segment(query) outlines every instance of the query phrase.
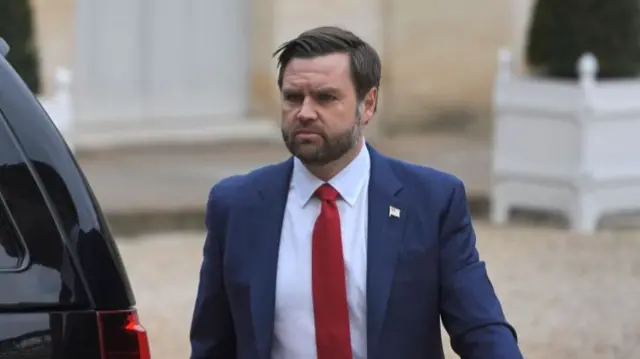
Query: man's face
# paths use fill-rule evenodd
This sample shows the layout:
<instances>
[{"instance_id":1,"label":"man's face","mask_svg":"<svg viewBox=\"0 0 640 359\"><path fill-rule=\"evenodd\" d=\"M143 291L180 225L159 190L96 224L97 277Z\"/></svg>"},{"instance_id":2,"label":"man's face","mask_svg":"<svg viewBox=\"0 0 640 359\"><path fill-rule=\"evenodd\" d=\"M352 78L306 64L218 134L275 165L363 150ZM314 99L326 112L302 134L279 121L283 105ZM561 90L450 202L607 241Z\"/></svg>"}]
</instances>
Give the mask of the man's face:
<instances>
[{"instance_id":1,"label":"man's face","mask_svg":"<svg viewBox=\"0 0 640 359\"><path fill-rule=\"evenodd\" d=\"M375 101L375 88L370 92L362 103L358 103L354 85L351 79L349 58L347 54L338 53L309 59L292 59L284 70L282 88L282 132L283 138L290 152L304 163L312 165L323 165L338 159L355 147L362 137L362 127L372 118Z\"/></svg>"}]
</instances>

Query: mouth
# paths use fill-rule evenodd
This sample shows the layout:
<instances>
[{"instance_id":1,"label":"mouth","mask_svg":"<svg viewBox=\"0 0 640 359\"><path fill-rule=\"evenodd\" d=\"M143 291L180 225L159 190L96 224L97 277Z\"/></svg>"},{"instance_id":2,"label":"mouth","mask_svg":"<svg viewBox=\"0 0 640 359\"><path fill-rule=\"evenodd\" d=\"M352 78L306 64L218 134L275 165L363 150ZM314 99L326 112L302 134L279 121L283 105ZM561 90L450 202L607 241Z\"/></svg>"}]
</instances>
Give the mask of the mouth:
<instances>
[{"instance_id":1,"label":"mouth","mask_svg":"<svg viewBox=\"0 0 640 359\"><path fill-rule=\"evenodd\" d=\"M294 131L293 134L294 136L303 135L314 135L321 136L321 133L318 131L316 131L308 129L301 129L303 130Z\"/></svg>"},{"instance_id":2,"label":"mouth","mask_svg":"<svg viewBox=\"0 0 640 359\"><path fill-rule=\"evenodd\" d=\"M299 131L295 131L293 135L295 139L304 143L311 143L316 142L322 139L322 135L318 132L309 130L301 130Z\"/></svg>"},{"instance_id":3,"label":"mouth","mask_svg":"<svg viewBox=\"0 0 640 359\"><path fill-rule=\"evenodd\" d=\"M299 132L295 133L294 137L305 140L305 139L309 139L320 138L321 136L320 134L313 132Z\"/></svg>"}]
</instances>

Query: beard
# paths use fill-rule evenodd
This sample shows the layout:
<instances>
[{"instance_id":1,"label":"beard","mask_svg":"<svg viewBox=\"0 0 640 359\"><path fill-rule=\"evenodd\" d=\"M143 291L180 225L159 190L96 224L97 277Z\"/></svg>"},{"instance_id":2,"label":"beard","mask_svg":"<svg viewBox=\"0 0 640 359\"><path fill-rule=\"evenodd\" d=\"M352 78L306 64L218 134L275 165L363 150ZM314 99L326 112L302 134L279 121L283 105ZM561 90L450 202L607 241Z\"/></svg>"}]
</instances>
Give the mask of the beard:
<instances>
[{"instance_id":1,"label":"beard","mask_svg":"<svg viewBox=\"0 0 640 359\"><path fill-rule=\"evenodd\" d=\"M308 140L301 140L296 138L294 131L283 128L281 130L284 142L290 153L299 159L304 165L318 166L322 166L337 160L355 147L362 134L361 116L359 110L356 114L354 125L350 128L336 135L330 136L320 130L313 132L319 136L321 140L319 144L313 142Z\"/></svg>"}]
</instances>

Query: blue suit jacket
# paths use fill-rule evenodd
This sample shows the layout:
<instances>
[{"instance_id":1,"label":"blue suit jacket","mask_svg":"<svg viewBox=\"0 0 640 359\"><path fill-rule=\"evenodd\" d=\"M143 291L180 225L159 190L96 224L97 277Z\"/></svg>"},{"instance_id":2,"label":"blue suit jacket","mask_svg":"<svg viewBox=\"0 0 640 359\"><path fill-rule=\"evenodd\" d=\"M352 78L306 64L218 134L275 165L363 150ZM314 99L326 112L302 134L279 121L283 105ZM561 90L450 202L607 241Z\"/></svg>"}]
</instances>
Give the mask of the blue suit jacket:
<instances>
[{"instance_id":1,"label":"blue suit jacket","mask_svg":"<svg viewBox=\"0 0 640 359\"><path fill-rule=\"evenodd\" d=\"M369 189L367 300L368 359L443 359L440 318L450 335L452 348L464 359L522 359L517 343L515 331L506 321L483 262L479 258L463 185L456 177L436 170L402 162L383 156L370 147L371 173ZM198 292L190 334L193 359L270 359L273 335L276 273L281 229L293 163L290 159L281 163L261 168L248 174L226 178L213 187L208 200L206 220L208 231L205 243ZM401 210L399 217L389 216L390 205Z\"/></svg>"}]
</instances>

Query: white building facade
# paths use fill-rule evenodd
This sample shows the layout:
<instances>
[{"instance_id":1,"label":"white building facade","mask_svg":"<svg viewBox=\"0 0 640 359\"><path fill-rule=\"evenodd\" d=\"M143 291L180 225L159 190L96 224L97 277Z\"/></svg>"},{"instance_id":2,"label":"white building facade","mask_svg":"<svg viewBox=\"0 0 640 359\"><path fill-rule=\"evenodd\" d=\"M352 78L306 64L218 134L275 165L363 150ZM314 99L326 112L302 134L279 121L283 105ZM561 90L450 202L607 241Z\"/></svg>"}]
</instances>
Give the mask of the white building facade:
<instances>
[{"instance_id":1,"label":"white building facade","mask_svg":"<svg viewBox=\"0 0 640 359\"><path fill-rule=\"evenodd\" d=\"M60 67L70 68L72 74L71 95L73 106L75 139L80 147L122 142L227 138L260 138L279 139L275 63L271 58L272 51L282 42L313 26L322 25L346 26L373 44L383 57L382 117L384 121L401 121L440 103L470 102L475 106L490 106L490 96L497 48L511 44L516 54L521 53L531 0L492 0L482 6L484 13L454 4L463 0L435 1L410 0L401 3L388 0L347 0L312 3L295 0L31 0L34 6L45 98L53 96L53 76ZM478 39L460 38L458 28L468 28L467 34L479 33ZM465 51L475 56L464 56Z\"/></svg>"}]
</instances>

